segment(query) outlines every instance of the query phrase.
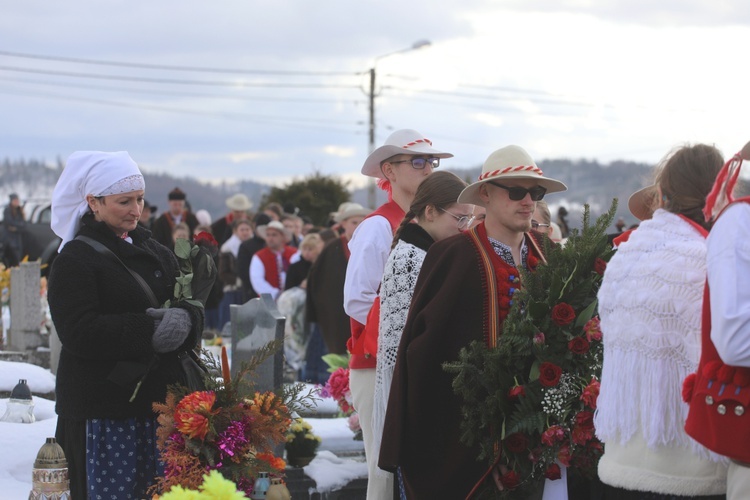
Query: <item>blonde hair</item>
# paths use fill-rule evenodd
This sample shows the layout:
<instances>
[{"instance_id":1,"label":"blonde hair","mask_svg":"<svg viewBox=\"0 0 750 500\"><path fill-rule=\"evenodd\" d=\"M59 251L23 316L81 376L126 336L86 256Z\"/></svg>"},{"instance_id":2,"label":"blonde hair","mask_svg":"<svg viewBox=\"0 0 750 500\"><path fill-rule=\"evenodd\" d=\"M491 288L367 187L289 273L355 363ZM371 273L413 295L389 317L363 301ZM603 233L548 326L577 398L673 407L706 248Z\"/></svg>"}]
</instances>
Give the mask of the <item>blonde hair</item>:
<instances>
[{"instance_id":1,"label":"blonde hair","mask_svg":"<svg viewBox=\"0 0 750 500\"><path fill-rule=\"evenodd\" d=\"M316 233L310 233L305 236L301 241L299 247L300 250L307 249L311 250L323 244L322 238Z\"/></svg>"}]
</instances>

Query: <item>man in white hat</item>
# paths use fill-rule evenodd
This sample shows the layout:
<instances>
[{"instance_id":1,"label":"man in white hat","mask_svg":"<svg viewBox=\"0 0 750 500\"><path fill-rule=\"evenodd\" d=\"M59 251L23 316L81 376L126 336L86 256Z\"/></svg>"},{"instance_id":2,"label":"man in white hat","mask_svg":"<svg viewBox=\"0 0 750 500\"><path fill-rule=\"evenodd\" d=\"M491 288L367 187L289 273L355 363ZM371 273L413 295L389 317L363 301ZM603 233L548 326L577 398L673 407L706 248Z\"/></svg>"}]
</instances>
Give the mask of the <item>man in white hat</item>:
<instances>
[{"instance_id":1,"label":"man in white hat","mask_svg":"<svg viewBox=\"0 0 750 500\"><path fill-rule=\"evenodd\" d=\"M368 452L372 445L372 414L374 393L379 311L378 292L386 261L390 251L394 233L409 208L420 183L440 165L440 160L454 155L432 148L432 142L419 132L409 129L402 129L391 134L382 146L373 151L366 160L362 168L362 174L380 179L378 184L389 192L389 201L374 211L357 227L348 246L351 253L344 286L344 309L351 319L351 336L347 344L350 355L350 388L352 393L353 405L359 414L368 465L368 499L387 499L392 497L393 476L377 470L377 457Z\"/></svg>"},{"instance_id":2,"label":"man in white hat","mask_svg":"<svg viewBox=\"0 0 750 500\"><path fill-rule=\"evenodd\" d=\"M275 300L283 289L286 279L286 273L289 267L291 258L298 250L286 244L289 234L280 221L271 221L266 226L261 236L265 239L266 247L256 252L252 257L249 271L252 288L259 295L265 293L271 294Z\"/></svg>"},{"instance_id":3,"label":"man in white hat","mask_svg":"<svg viewBox=\"0 0 750 500\"><path fill-rule=\"evenodd\" d=\"M236 220L247 220L249 216L248 212L252 209L253 205L247 196L241 193L237 193L226 199L225 203L230 211L223 217L219 219L211 225L212 234L217 241L219 247L232 236L232 223Z\"/></svg>"},{"instance_id":4,"label":"man in white hat","mask_svg":"<svg viewBox=\"0 0 750 500\"><path fill-rule=\"evenodd\" d=\"M390 471L401 470L408 498L465 498L486 471L485 463L477 460L479 448L468 448L460 442L461 398L454 393L452 386L453 375L444 371L442 363L456 361L460 350L476 340L485 342L488 347L494 347L508 313L514 291L520 286L519 269L532 270L545 259L531 230L536 203L546 194L566 190L562 182L545 177L528 153L518 146L508 146L492 153L485 162L478 181L466 187L457 202L485 206L486 216L484 222L463 233L433 244L426 256L418 278L398 354L384 427L389 434L383 436L379 466Z\"/></svg>"}]
</instances>

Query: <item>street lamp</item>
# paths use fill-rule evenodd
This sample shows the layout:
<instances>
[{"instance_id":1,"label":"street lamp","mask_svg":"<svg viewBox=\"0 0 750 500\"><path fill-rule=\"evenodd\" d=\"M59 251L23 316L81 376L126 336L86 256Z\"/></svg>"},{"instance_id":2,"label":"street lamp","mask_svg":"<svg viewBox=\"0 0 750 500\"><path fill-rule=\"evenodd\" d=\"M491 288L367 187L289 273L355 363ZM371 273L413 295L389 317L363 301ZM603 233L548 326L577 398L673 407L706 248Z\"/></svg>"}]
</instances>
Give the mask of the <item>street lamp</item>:
<instances>
[{"instance_id":1,"label":"street lamp","mask_svg":"<svg viewBox=\"0 0 750 500\"><path fill-rule=\"evenodd\" d=\"M382 59L393 55L420 49L431 45L431 42L427 40L418 40L409 47L392 52L376 57L372 67L369 71L370 78L369 99L369 143L368 154L372 153L375 148L375 96L376 68L377 62ZM368 185L368 206L373 209L376 208L376 180L371 180Z\"/></svg>"}]
</instances>

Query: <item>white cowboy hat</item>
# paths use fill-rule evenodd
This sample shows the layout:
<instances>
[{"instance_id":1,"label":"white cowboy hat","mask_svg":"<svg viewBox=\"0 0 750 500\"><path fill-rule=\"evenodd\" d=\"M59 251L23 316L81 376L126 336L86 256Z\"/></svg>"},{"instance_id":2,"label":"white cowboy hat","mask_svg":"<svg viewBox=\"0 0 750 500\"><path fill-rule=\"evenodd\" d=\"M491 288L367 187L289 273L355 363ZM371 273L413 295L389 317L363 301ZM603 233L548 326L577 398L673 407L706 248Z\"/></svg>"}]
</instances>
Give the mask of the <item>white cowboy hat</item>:
<instances>
[{"instance_id":1,"label":"white cowboy hat","mask_svg":"<svg viewBox=\"0 0 750 500\"><path fill-rule=\"evenodd\" d=\"M284 226L282 222L278 221L272 221L265 225L257 226L256 230L263 239L266 239L266 234L269 229L275 230L283 234L285 238L289 238L290 234L288 230Z\"/></svg>"},{"instance_id":2,"label":"white cowboy hat","mask_svg":"<svg viewBox=\"0 0 750 500\"><path fill-rule=\"evenodd\" d=\"M337 212L333 214L334 221L337 223L344 221L352 217L359 216L365 217L370 214L373 210L365 208L359 204L351 202L345 202L340 205Z\"/></svg>"},{"instance_id":3,"label":"white cowboy hat","mask_svg":"<svg viewBox=\"0 0 750 500\"><path fill-rule=\"evenodd\" d=\"M252 202L244 194L238 193L226 199L226 205L230 210L237 211L245 211L250 210L253 206Z\"/></svg>"},{"instance_id":4,"label":"white cowboy hat","mask_svg":"<svg viewBox=\"0 0 750 500\"><path fill-rule=\"evenodd\" d=\"M482 171L477 181L466 187L459 196L457 202L485 206L479 195L479 189L483 183L494 180L525 179L533 179L541 186L546 188L548 193L560 192L567 190L565 184L557 180L545 177L529 154L521 147L514 145L510 145L494 152L488 157L483 166Z\"/></svg>"},{"instance_id":5,"label":"white cowboy hat","mask_svg":"<svg viewBox=\"0 0 750 500\"><path fill-rule=\"evenodd\" d=\"M655 203L657 195L657 185L650 185L635 192L628 198L628 207L630 211L638 220L643 221L651 218L655 209Z\"/></svg>"},{"instance_id":6,"label":"white cowboy hat","mask_svg":"<svg viewBox=\"0 0 750 500\"><path fill-rule=\"evenodd\" d=\"M362 168L361 173L371 177L384 178L381 168L381 163L389 158L400 154L415 155L427 155L438 158L448 158L453 157L453 154L440 151L432 148L432 142L417 131L410 129L402 129L392 133L385 141L384 145L374 150L367 158Z\"/></svg>"}]
</instances>

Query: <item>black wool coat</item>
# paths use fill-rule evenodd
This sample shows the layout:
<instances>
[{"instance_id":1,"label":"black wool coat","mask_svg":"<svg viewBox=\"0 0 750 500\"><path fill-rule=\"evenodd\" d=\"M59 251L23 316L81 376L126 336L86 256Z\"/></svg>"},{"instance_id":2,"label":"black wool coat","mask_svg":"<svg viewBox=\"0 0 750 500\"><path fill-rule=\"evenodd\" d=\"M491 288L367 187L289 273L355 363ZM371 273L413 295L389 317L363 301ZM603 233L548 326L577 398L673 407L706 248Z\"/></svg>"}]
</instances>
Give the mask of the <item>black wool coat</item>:
<instances>
[{"instance_id":1,"label":"black wool coat","mask_svg":"<svg viewBox=\"0 0 750 500\"><path fill-rule=\"evenodd\" d=\"M152 402L164 402L168 385L186 382L177 357L178 352L197 346L203 329L203 309L187 304L181 306L189 312L192 324L191 331L183 345L175 352L156 355L151 345L155 327L154 320L145 313L151 305L139 284L120 264L79 240L72 240L66 244L51 266L48 290L48 300L53 321L62 344L62 348L56 381L56 411L60 417L72 419L113 418L118 419L153 415ZM93 238L106 246L148 283L160 304L172 298L179 264L172 252L151 238L148 229L139 227L130 233L133 245L119 238L104 224L96 221L88 214L83 217L79 234ZM152 361L156 363L149 372L134 402L129 401L140 375Z\"/></svg>"}]
</instances>

